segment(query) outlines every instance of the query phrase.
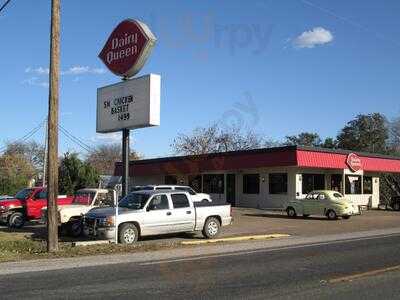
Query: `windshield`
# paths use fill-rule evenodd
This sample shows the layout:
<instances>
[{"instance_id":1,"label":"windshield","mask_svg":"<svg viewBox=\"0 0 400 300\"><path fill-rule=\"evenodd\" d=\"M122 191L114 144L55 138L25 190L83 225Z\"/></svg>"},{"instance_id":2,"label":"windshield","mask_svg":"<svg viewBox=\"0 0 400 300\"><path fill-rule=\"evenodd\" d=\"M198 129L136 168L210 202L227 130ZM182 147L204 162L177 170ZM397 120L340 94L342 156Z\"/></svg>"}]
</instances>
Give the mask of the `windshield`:
<instances>
[{"instance_id":1,"label":"windshield","mask_svg":"<svg viewBox=\"0 0 400 300\"><path fill-rule=\"evenodd\" d=\"M341 194L337 192L335 193L333 193L334 198L343 198L345 197Z\"/></svg>"},{"instance_id":2,"label":"windshield","mask_svg":"<svg viewBox=\"0 0 400 300\"><path fill-rule=\"evenodd\" d=\"M91 204L95 196L95 192L77 192L74 197L72 204L89 205Z\"/></svg>"},{"instance_id":3,"label":"windshield","mask_svg":"<svg viewBox=\"0 0 400 300\"><path fill-rule=\"evenodd\" d=\"M175 187L175 190L178 190L187 192L191 195L196 195L196 193L192 188L188 187Z\"/></svg>"},{"instance_id":4,"label":"windshield","mask_svg":"<svg viewBox=\"0 0 400 300\"><path fill-rule=\"evenodd\" d=\"M20 200L26 200L30 195L33 191L33 189L24 189L20 191L15 195L16 200L17 199Z\"/></svg>"},{"instance_id":5,"label":"windshield","mask_svg":"<svg viewBox=\"0 0 400 300\"><path fill-rule=\"evenodd\" d=\"M142 209L143 209L146 203L149 198L149 195L136 193L131 193L119 201L119 207L121 207L135 210Z\"/></svg>"}]
</instances>

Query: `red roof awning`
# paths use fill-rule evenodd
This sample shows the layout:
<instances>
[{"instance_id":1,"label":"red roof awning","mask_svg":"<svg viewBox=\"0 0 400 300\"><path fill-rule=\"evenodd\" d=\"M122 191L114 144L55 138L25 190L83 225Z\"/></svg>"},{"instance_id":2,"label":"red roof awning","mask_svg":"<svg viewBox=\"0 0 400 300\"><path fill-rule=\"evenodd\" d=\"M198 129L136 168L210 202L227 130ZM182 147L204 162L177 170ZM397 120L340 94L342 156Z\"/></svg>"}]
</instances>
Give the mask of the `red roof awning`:
<instances>
[{"instance_id":1,"label":"red roof awning","mask_svg":"<svg viewBox=\"0 0 400 300\"><path fill-rule=\"evenodd\" d=\"M289 166L307 168L330 169L348 169L349 167L346 162L351 151L325 149L305 147L289 146L285 147L239 151L192 156L171 157L134 161L130 162L130 176L166 175L179 174L195 174L216 171L230 171L268 167L280 167ZM360 158L363 170L369 172L396 173L400 173L400 158L373 154L359 153L354 153ZM116 163L115 172L115 176L121 176L122 172L122 163Z\"/></svg>"}]
</instances>

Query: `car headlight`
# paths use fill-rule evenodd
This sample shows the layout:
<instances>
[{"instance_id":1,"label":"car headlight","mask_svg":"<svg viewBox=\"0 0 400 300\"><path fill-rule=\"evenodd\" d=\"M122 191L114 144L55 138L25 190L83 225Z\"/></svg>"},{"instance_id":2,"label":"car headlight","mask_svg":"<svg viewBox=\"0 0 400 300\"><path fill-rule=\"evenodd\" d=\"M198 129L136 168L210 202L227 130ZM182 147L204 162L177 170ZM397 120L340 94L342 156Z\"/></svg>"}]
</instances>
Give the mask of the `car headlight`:
<instances>
[{"instance_id":1,"label":"car headlight","mask_svg":"<svg viewBox=\"0 0 400 300\"><path fill-rule=\"evenodd\" d=\"M0 206L0 211L3 212L7 211L7 207L5 206Z\"/></svg>"},{"instance_id":2,"label":"car headlight","mask_svg":"<svg viewBox=\"0 0 400 300\"><path fill-rule=\"evenodd\" d=\"M113 216L109 216L104 218L99 218L98 221L98 225L102 227L111 227L115 225L115 217Z\"/></svg>"}]
</instances>

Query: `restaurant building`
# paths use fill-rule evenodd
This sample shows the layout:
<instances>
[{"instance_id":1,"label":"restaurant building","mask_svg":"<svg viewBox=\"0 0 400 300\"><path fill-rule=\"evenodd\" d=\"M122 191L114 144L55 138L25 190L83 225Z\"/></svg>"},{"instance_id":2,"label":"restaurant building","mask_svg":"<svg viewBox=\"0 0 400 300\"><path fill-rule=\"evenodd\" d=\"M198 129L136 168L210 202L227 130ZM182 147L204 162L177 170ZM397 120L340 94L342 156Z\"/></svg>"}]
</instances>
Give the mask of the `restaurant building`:
<instances>
[{"instance_id":1,"label":"restaurant building","mask_svg":"<svg viewBox=\"0 0 400 300\"><path fill-rule=\"evenodd\" d=\"M294 146L217 153L193 156L181 156L131 161L129 166L130 186L154 184L170 184L189 185L199 192L209 193L215 202L228 202L235 206L261 208L283 208L289 200L304 198L309 191L325 189L338 191L344 194L356 204L373 208L377 207L379 203L379 195L380 175L387 173L400 173L400 157L395 157L366 153L318 148ZM122 163L116 163L115 170L115 176L122 176Z\"/></svg>"}]
</instances>

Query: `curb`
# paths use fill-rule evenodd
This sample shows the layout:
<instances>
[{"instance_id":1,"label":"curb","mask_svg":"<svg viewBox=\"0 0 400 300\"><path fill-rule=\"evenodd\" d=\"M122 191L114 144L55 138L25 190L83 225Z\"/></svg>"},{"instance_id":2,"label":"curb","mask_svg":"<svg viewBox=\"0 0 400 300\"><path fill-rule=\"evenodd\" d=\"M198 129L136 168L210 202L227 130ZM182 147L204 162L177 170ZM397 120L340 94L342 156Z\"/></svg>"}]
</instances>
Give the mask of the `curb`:
<instances>
[{"instance_id":1,"label":"curb","mask_svg":"<svg viewBox=\"0 0 400 300\"><path fill-rule=\"evenodd\" d=\"M72 242L72 247L84 246L88 246L102 244L110 244L111 242L107 240L100 240L96 241L84 241Z\"/></svg>"},{"instance_id":2,"label":"curb","mask_svg":"<svg viewBox=\"0 0 400 300\"><path fill-rule=\"evenodd\" d=\"M277 238L290 237L290 235L288 234L268 234L266 235L253 235L245 236L231 237L216 239L202 240L182 241L181 244L184 245L195 245L212 243L231 242L243 241L258 240L264 240Z\"/></svg>"}]
</instances>

